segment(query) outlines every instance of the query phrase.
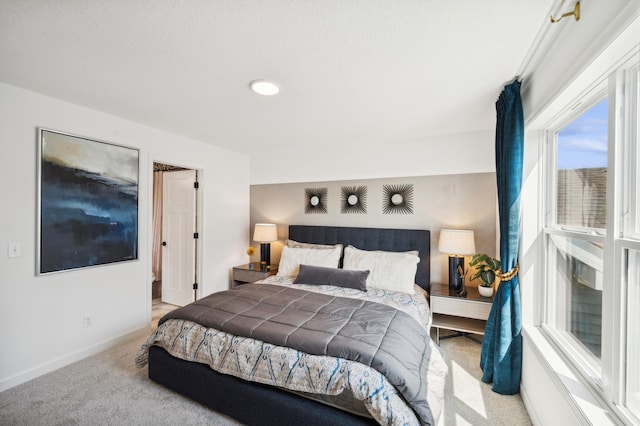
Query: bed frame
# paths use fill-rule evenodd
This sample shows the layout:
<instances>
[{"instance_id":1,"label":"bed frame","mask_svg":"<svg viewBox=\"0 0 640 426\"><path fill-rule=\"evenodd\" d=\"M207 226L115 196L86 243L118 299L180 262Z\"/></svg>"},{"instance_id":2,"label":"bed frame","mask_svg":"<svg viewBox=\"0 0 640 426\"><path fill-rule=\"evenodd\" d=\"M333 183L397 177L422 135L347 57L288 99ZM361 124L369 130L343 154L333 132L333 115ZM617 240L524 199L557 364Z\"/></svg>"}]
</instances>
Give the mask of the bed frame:
<instances>
[{"instance_id":1,"label":"bed frame","mask_svg":"<svg viewBox=\"0 0 640 426\"><path fill-rule=\"evenodd\" d=\"M365 425L377 424L373 419L361 417L274 387L254 383L216 372L206 365L182 360L169 355L164 349L153 345L149 350L149 378L168 388L248 425L287 425L291 424L320 425L334 424ZM338 244L351 245L364 250L406 251L418 249L420 260L416 276L416 284L429 291L430 235L429 230L412 230L291 225L289 229L289 238L297 241L321 244Z\"/></svg>"}]
</instances>

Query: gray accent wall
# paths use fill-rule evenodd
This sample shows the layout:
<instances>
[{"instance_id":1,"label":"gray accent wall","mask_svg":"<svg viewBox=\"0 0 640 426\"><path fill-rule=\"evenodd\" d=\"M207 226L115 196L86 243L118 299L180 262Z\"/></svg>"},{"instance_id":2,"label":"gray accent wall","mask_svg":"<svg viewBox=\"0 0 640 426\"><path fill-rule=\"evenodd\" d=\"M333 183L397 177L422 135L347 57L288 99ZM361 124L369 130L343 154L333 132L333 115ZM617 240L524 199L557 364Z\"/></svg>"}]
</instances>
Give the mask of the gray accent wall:
<instances>
[{"instance_id":1,"label":"gray accent wall","mask_svg":"<svg viewBox=\"0 0 640 426\"><path fill-rule=\"evenodd\" d=\"M271 264L278 264L284 242L288 235L288 224L306 225L349 226L412 229L429 229L431 233L431 282L448 282L448 256L437 251L440 229L446 228L475 230L476 251L495 256L496 244L497 200L495 173L462 174L355 180L253 185L250 189L250 238L252 238L254 223L274 223L278 225L278 241L271 244ZM383 185L400 185L413 184L413 214L383 214ZM367 186L367 214L340 213L341 186L363 186ZM328 212L324 214L305 214L305 188L328 188ZM259 243L250 240L249 244L256 248L256 253L250 261L259 261Z\"/></svg>"}]
</instances>

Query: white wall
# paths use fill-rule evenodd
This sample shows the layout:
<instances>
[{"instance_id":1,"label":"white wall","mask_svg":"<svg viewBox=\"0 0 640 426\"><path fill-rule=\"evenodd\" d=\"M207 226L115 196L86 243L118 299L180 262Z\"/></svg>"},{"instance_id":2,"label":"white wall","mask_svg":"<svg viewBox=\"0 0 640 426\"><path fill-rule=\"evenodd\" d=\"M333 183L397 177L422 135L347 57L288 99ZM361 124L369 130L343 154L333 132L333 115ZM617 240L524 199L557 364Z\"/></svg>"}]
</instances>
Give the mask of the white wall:
<instances>
[{"instance_id":1,"label":"white wall","mask_svg":"<svg viewBox=\"0 0 640 426\"><path fill-rule=\"evenodd\" d=\"M556 99L560 91L567 87L587 67L609 42L622 32L637 15L638 0L607 0L603 1L583 2L581 6L581 16L579 22L570 17L557 24L551 24L544 38L529 64L529 71L525 72L522 90L525 121L529 122L535 119L547 109ZM565 12L572 7L564 2L555 2L561 4L559 10Z\"/></svg>"},{"instance_id":2,"label":"white wall","mask_svg":"<svg viewBox=\"0 0 640 426\"><path fill-rule=\"evenodd\" d=\"M202 295L228 288L231 267L246 260L246 242L249 236L249 162L247 157L219 149L206 144L0 83L0 143L3 161L0 173L0 329L0 391L99 351L134 333L148 329L150 322L151 290L150 234L152 162L156 161L191 167L202 171L201 188L202 200L201 237L202 262L200 285ZM140 149L139 224L139 260L36 277L36 203L37 127L45 127ZM23 255L15 259L8 259L8 243L20 243ZM94 327L82 328L81 321L84 314L94 315Z\"/></svg>"},{"instance_id":3,"label":"white wall","mask_svg":"<svg viewBox=\"0 0 640 426\"><path fill-rule=\"evenodd\" d=\"M289 224L311 224L341 226L361 226L432 229L432 282L445 280L446 259L437 252L437 238L442 227L478 229L478 250L495 255L497 205L495 182L495 129L466 133L435 136L419 141L390 141L383 145L369 145L342 148L337 151L324 149L321 145L313 150L303 144L305 135L301 135L301 149L297 151L272 151L253 153L251 157L251 224L262 221L279 224L279 234ZM300 211L304 197L299 192L304 190L305 184L333 187L333 202L339 199L340 185L369 185L369 215L306 215ZM381 184L416 183L416 213L412 215L383 215L374 213L381 203L379 199ZM282 242L272 244L272 261L277 262ZM485 194L484 204L478 208L479 194L472 194L473 190ZM484 176L478 181L472 182L474 176ZM426 208L430 214L423 214ZM257 254L252 260L259 259Z\"/></svg>"},{"instance_id":4,"label":"white wall","mask_svg":"<svg viewBox=\"0 0 640 426\"><path fill-rule=\"evenodd\" d=\"M495 172L494 148L495 138L495 129L467 133L437 136L418 141L390 141L383 145L367 145L356 147L344 147L337 151L324 149L321 145L315 149L281 152L265 152L251 157L251 185L262 184L382 178ZM303 134L300 141L304 141Z\"/></svg>"}]
</instances>

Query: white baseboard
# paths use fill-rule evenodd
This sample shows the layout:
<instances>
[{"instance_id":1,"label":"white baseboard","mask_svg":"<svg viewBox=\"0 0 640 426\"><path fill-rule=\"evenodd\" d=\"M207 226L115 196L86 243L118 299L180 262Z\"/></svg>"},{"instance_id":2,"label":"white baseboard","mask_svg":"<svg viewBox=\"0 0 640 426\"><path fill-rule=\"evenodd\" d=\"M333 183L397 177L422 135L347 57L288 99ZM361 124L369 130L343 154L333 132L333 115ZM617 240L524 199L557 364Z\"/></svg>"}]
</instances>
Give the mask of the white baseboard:
<instances>
[{"instance_id":1,"label":"white baseboard","mask_svg":"<svg viewBox=\"0 0 640 426\"><path fill-rule=\"evenodd\" d=\"M524 387L521 384L520 389L520 393L523 403L533 425L535 426L542 425L542 423L536 410Z\"/></svg>"},{"instance_id":2,"label":"white baseboard","mask_svg":"<svg viewBox=\"0 0 640 426\"><path fill-rule=\"evenodd\" d=\"M140 328L133 330L95 344L73 353L65 355L56 359L52 360L0 381L0 392L4 391L48 373L88 357L99 353L135 338L141 337L149 332L149 327L145 326Z\"/></svg>"}]
</instances>

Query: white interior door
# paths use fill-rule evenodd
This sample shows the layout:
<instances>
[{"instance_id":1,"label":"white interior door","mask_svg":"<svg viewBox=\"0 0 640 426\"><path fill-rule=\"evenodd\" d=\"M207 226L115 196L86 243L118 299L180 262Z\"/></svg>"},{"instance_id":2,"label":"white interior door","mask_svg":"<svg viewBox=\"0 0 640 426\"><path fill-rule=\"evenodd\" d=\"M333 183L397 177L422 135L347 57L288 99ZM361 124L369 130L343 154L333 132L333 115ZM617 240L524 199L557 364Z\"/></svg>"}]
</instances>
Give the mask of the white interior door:
<instances>
[{"instance_id":1,"label":"white interior door","mask_svg":"<svg viewBox=\"0 0 640 426\"><path fill-rule=\"evenodd\" d=\"M196 180L196 174L195 170L179 171L163 173L163 206L162 233L163 237L162 268L162 302L183 306L194 300L193 286L195 274L195 245L196 241L194 237L196 222L196 190L193 185Z\"/></svg>"}]
</instances>

